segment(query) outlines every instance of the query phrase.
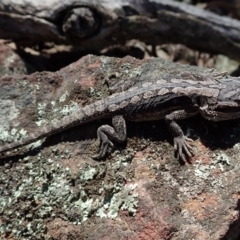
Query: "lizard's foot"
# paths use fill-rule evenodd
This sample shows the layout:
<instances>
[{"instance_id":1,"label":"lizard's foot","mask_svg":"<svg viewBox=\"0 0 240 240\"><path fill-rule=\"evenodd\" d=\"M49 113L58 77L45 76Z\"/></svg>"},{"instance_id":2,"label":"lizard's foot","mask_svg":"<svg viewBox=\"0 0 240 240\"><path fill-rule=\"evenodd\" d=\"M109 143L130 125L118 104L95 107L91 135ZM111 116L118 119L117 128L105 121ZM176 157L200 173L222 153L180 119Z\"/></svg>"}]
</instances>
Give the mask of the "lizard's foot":
<instances>
[{"instance_id":1,"label":"lizard's foot","mask_svg":"<svg viewBox=\"0 0 240 240\"><path fill-rule=\"evenodd\" d=\"M174 137L174 150L177 155L177 159L186 162L186 159L183 153L183 149L184 151L184 153L188 156L186 157L190 158L195 155L191 152L193 152L193 149L187 141L193 143L193 140L184 136Z\"/></svg>"},{"instance_id":2,"label":"lizard's foot","mask_svg":"<svg viewBox=\"0 0 240 240\"><path fill-rule=\"evenodd\" d=\"M96 160L97 160L101 159L105 157L109 148L114 146L114 144L110 141L106 135L107 134L102 133L101 136L101 144L99 153L91 157Z\"/></svg>"},{"instance_id":3,"label":"lizard's foot","mask_svg":"<svg viewBox=\"0 0 240 240\"><path fill-rule=\"evenodd\" d=\"M92 158L95 159L100 159L106 156L108 149L113 147L114 145L111 140L115 141L120 143L125 141L126 139L126 124L124 119L122 115L117 115L112 118L112 122L114 127L112 127L108 125L102 125L102 126L98 128L97 132L98 140L99 140L101 145L100 148L99 154L93 156Z\"/></svg>"}]
</instances>

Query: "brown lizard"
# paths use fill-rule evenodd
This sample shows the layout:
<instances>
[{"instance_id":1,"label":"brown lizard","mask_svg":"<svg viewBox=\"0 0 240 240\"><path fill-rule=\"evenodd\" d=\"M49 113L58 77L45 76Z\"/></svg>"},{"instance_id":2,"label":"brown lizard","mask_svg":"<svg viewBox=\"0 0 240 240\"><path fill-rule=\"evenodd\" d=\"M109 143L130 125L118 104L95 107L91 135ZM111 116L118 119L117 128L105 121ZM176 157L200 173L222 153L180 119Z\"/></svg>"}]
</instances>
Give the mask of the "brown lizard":
<instances>
[{"instance_id":1,"label":"brown lizard","mask_svg":"<svg viewBox=\"0 0 240 240\"><path fill-rule=\"evenodd\" d=\"M193 156L191 142L194 142L185 136L176 121L200 114L205 118L212 121L219 121L240 118L240 81L236 78L225 78L218 80L213 77L200 77L194 80L187 78L169 78L146 82L137 84L131 88L122 92L113 94L106 98L86 106L71 115L65 117L59 121L53 123L49 126L41 128L41 131L34 134L30 134L27 138L0 147L0 153L2 153L15 149L75 126L99 119L106 118L112 118L112 126L103 125L97 129L97 136L100 141L100 150L98 154L92 158L100 159L106 155L108 149L114 145L112 141L121 142L126 141L127 136L125 119L132 121L147 121L152 120L165 119L168 125L170 131L174 139L174 147L178 158L187 161L185 156L189 157Z\"/></svg>"}]
</instances>

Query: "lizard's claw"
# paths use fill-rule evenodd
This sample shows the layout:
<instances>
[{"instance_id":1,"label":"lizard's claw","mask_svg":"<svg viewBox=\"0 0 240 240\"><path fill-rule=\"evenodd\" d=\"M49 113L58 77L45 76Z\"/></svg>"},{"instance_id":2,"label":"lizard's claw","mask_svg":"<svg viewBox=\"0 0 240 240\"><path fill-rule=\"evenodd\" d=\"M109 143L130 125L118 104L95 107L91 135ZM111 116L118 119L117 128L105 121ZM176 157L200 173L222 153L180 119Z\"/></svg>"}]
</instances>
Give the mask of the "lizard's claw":
<instances>
[{"instance_id":1,"label":"lizard's claw","mask_svg":"<svg viewBox=\"0 0 240 240\"><path fill-rule=\"evenodd\" d=\"M193 140L184 136L174 137L174 150L177 155L177 159L179 160L180 159L186 162L186 159L183 153L183 149L184 151L184 153L188 156L186 157L190 158L195 154L191 153L193 152L193 149L187 141L193 143Z\"/></svg>"},{"instance_id":2,"label":"lizard's claw","mask_svg":"<svg viewBox=\"0 0 240 240\"><path fill-rule=\"evenodd\" d=\"M101 145L99 153L91 157L94 158L92 159L98 160L104 157L105 157L106 154L108 149L111 147L115 146L114 145L109 139L106 139L102 141L101 144Z\"/></svg>"}]
</instances>

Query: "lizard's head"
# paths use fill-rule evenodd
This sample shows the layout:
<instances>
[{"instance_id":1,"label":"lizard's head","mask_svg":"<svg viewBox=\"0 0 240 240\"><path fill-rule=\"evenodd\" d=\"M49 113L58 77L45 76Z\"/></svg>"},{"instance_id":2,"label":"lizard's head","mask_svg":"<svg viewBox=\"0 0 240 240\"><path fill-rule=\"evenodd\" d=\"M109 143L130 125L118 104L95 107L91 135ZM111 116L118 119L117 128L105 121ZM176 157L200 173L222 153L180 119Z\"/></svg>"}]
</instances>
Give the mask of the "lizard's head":
<instances>
[{"instance_id":1,"label":"lizard's head","mask_svg":"<svg viewBox=\"0 0 240 240\"><path fill-rule=\"evenodd\" d=\"M226 78L218 80L220 87L221 85L220 91L218 96L218 100L221 101L232 101L239 102L240 104L240 78L230 77L232 78Z\"/></svg>"}]
</instances>

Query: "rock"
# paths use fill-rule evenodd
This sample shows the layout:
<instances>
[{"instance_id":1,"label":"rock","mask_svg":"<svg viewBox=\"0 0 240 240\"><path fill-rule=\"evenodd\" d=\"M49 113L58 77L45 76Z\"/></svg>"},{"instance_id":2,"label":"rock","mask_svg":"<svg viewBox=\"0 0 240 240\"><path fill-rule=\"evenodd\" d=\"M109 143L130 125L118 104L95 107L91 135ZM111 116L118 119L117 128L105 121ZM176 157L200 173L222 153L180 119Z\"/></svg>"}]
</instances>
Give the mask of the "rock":
<instances>
[{"instance_id":1,"label":"rock","mask_svg":"<svg viewBox=\"0 0 240 240\"><path fill-rule=\"evenodd\" d=\"M50 137L41 143L33 144L30 151L18 152L13 156L1 160L0 190L1 228L1 239L140 239L200 239L238 239L240 232L239 223L239 192L240 182L239 171L240 163L239 158L240 148L238 134L240 130L238 120L229 122L214 123L195 117L180 122L184 132L194 140L196 155L191 159L192 163L182 165L174 158L172 140L164 121L144 123L127 123L128 133L128 141L126 145L117 145L105 160L95 162L91 157L98 149L96 138L96 129L103 123L109 123L109 120L97 121L70 129ZM154 58L139 60L129 57L121 59L89 55L57 72L45 72L23 75L3 76L0 80L1 101L0 108L0 137L2 143L17 140L70 113L79 107L105 97L110 94L132 86L135 82L150 79L160 79L170 75L178 75L185 72L209 75L209 69L180 65Z\"/></svg>"}]
</instances>

